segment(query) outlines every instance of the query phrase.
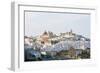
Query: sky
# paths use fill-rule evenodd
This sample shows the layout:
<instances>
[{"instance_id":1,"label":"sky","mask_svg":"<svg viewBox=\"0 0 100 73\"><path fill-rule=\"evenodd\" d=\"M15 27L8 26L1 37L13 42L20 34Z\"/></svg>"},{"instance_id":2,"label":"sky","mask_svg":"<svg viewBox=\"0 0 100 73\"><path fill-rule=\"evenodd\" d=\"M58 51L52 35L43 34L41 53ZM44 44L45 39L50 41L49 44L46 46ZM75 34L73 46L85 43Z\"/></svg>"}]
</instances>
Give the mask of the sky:
<instances>
[{"instance_id":1,"label":"sky","mask_svg":"<svg viewBox=\"0 0 100 73\"><path fill-rule=\"evenodd\" d=\"M69 13L65 12L67 13L63 13L47 12L36 12L32 11L34 12L25 12L25 35L28 36L35 36L40 35L45 31L50 31L56 34L62 33L65 32L69 32L71 30L75 33L81 35L86 36L84 37L90 38L90 14L85 14L73 13Z\"/></svg>"}]
</instances>

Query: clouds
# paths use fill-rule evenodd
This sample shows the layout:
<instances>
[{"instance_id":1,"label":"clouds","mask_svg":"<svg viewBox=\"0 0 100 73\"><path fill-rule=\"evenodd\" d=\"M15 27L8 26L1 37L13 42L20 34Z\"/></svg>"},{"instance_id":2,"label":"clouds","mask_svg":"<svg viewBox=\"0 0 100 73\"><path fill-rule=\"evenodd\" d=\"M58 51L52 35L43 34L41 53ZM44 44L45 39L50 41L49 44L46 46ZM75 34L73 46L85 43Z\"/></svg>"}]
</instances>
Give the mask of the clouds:
<instances>
[{"instance_id":1,"label":"clouds","mask_svg":"<svg viewBox=\"0 0 100 73\"><path fill-rule=\"evenodd\" d=\"M82 14L66 13L57 13L41 12L25 12L25 35L31 36L35 36L39 34L42 34L45 30L54 32L55 33L65 32L70 31L71 28L75 33L77 33L87 37L90 37L90 15L88 14Z\"/></svg>"}]
</instances>

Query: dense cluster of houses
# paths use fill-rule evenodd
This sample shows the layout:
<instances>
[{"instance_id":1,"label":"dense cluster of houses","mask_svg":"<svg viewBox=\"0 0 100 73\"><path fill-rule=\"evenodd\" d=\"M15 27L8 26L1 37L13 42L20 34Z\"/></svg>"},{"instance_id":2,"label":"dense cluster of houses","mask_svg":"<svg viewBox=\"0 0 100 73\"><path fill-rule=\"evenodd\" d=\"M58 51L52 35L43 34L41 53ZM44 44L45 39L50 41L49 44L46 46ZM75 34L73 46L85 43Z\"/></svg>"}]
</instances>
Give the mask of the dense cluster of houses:
<instances>
[{"instance_id":1,"label":"dense cluster of houses","mask_svg":"<svg viewBox=\"0 0 100 73\"><path fill-rule=\"evenodd\" d=\"M37 50L41 52L42 54L47 55L45 54L49 52L51 55L56 55L56 53L63 51L64 51L68 50L69 52L69 56L72 57L76 56L82 52L82 50L86 50L90 49L90 39L84 37L80 35L73 33L72 29L70 32L61 33L58 35L57 35L52 32L48 31L48 32L46 31L42 34L38 36L34 37L29 37L25 36L24 39L25 40L24 45L25 49L33 48L31 49L36 50Z\"/></svg>"}]
</instances>

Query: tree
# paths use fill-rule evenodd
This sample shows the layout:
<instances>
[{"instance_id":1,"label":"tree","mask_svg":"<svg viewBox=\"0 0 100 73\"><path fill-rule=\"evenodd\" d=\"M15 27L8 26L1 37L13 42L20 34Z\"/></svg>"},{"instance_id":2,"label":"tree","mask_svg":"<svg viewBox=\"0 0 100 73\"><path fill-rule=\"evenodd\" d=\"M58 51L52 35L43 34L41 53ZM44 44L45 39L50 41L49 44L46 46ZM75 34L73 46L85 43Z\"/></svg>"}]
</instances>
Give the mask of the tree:
<instances>
[{"instance_id":1,"label":"tree","mask_svg":"<svg viewBox=\"0 0 100 73\"><path fill-rule=\"evenodd\" d=\"M90 57L90 53L85 50L83 50L81 54L78 55L83 59L91 58Z\"/></svg>"}]
</instances>

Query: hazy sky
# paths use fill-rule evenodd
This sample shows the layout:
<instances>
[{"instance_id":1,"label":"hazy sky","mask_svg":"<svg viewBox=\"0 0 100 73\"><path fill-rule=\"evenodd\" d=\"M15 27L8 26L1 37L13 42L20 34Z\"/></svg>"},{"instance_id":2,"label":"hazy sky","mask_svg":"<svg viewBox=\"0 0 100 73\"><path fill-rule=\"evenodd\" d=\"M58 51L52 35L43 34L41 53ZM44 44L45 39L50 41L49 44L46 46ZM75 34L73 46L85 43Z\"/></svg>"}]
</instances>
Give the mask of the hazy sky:
<instances>
[{"instance_id":1,"label":"hazy sky","mask_svg":"<svg viewBox=\"0 0 100 73\"><path fill-rule=\"evenodd\" d=\"M88 14L83 14L67 13L58 13L42 12L25 12L25 35L28 36L35 36L41 34L46 30L46 31L50 31L56 34L59 33L63 32L67 32L71 30L72 29L74 33L82 35L86 37L90 38L90 15Z\"/></svg>"}]
</instances>

